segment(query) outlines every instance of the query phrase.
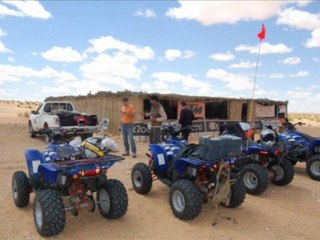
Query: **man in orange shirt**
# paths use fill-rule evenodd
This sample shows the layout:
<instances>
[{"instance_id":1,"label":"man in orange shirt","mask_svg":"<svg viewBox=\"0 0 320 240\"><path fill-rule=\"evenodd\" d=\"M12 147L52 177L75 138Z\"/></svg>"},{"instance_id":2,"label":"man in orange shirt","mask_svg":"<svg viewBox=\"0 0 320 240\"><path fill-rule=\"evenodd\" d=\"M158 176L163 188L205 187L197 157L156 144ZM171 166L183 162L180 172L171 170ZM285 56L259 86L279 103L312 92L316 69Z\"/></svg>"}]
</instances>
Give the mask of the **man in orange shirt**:
<instances>
[{"instance_id":1,"label":"man in orange shirt","mask_svg":"<svg viewBox=\"0 0 320 240\"><path fill-rule=\"evenodd\" d=\"M133 135L133 124L135 117L135 107L131 104L130 104L128 99L127 97L123 97L122 99L123 105L120 112L121 114L121 130L125 148L125 153L121 154L124 156L129 156L130 150L131 146L132 157L136 158L136 146L135 141ZM129 146L129 141L130 143L130 147Z\"/></svg>"}]
</instances>

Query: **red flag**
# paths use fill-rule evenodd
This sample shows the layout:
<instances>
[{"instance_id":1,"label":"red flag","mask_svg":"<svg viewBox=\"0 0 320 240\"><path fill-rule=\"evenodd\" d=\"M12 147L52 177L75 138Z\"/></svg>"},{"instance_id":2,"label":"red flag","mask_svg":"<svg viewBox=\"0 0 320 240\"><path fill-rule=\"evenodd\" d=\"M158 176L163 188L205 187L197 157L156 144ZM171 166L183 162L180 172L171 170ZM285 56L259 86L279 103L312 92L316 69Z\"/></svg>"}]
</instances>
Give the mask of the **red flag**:
<instances>
[{"instance_id":1,"label":"red flag","mask_svg":"<svg viewBox=\"0 0 320 240\"><path fill-rule=\"evenodd\" d=\"M258 36L261 42L263 40L266 38L266 28L264 24L262 24L262 29L260 33L259 32Z\"/></svg>"}]
</instances>

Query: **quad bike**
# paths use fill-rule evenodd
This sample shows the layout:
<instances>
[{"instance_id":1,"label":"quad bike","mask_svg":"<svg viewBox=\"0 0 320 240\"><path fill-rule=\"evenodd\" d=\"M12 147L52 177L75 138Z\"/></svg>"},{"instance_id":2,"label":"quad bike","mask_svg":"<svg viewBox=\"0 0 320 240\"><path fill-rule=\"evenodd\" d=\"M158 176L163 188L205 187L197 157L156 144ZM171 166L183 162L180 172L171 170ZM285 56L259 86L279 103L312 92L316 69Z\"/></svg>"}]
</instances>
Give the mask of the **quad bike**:
<instances>
[{"instance_id":1,"label":"quad bike","mask_svg":"<svg viewBox=\"0 0 320 240\"><path fill-rule=\"evenodd\" d=\"M98 158L85 158L73 147L66 143L62 143L54 139L47 147L45 151L41 152L35 149L30 149L26 150L25 155L28 171L28 175L22 171L17 171L13 174L12 181L12 194L15 205L20 208L26 207L29 203L30 197L30 193L34 192L35 196L33 208L34 221L39 234L44 237L50 237L58 234L64 230L66 219L65 211L70 211L73 216L77 216L80 209L86 208L89 212L94 212L97 205L102 216L107 219L116 219L124 216L127 210L128 200L126 190L121 182L115 179L108 179L106 175L108 169L115 163L124 159L118 156L107 154Z\"/></svg>"},{"instance_id":2,"label":"quad bike","mask_svg":"<svg viewBox=\"0 0 320 240\"><path fill-rule=\"evenodd\" d=\"M209 140L204 140L199 144L190 144L184 146L177 141L173 144L168 141L160 144L151 144L150 149L151 153L146 155L150 158L147 164L141 162L134 165L131 176L134 189L138 193L144 195L150 192L153 181L159 180L170 187L169 199L171 208L174 215L181 220L191 220L197 217L201 211L202 205L210 199L216 199L221 196L219 203L226 207L233 208L240 206L243 202L245 198L245 188L239 177L231 171L231 164L222 160L224 158L230 160L240 152L240 146L241 142L239 138L233 139L216 139L210 144ZM231 143L231 147L226 146ZM229 186L228 190L226 186Z\"/></svg>"},{"instance_id":3,"label":"quad bike","mask_svg":"<svg viewBox=\"0 0 320 240\"><path fill-rule=\"evenodd\" d=\"M220 126L220 135L231 135L240 137L242 140L242 151L243 155L248 157L239 158L237 163L239 174L243 181L246 187L247 193L255 195L262 194L268 188L269 180L274 184L280 186L284 186L290 183L294 177L294 170L286 156L287 151L284 145L276 142L276 134L269 129L264 136L262 131L263 136L260 142L256 142L248 140L244 130L241 127L239 123L225 123Z\"/></svg>"},{"instance_id":4,"label":"quad bike","mask_svg":"<svg viewBox=\"0 0 320 240\"><path fill-rule=\"evenodd\" d=\"M299 122L295 124L288 124L287 129L280 134L279 135L279 140L285 143L288 149L287 159L294 165L298 162L306 162L306 169L308 174L312 179L320 181L320 138L316 138L296 130L297 125L301 126L306 124Z\"/></svg>"}]
</instances>

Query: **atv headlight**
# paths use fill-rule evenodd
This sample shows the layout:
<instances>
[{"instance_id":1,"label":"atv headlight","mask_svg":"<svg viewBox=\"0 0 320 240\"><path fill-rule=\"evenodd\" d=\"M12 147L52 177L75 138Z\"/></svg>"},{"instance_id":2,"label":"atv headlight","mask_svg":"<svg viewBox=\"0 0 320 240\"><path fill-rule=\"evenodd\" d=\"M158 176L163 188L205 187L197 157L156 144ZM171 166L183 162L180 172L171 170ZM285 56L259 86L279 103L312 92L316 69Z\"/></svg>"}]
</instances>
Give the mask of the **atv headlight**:
<instances>
[{"instance_id":1,"label":"atv headlight","mask_svg":"<svg viewBox=\"0 0 320 240\"><path fill-rule=\"evenodd\" d=\"M314 152L316 153L320 153L320 146L316 146L315 148L314 146Z\"/></svg>"}]
</instances>

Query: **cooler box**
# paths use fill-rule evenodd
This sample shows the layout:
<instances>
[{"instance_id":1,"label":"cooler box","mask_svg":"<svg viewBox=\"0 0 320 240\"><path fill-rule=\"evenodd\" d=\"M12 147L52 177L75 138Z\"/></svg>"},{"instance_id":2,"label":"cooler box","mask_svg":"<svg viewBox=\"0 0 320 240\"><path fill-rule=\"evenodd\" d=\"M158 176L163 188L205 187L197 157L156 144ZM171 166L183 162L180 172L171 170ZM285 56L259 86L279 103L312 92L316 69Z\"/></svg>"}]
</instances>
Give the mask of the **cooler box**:
<instances>
[{"instance_id":1,"label":"cooler box","mask_svg":"<svg viewBox=\"0 0 320 240\"><path fill-rule=\"evenodd\" d=\"M208 161L219 161L223 158L231 158L239 155L241 151L241 145L242 143L241 138L233 136L220 136L215 138L207 137L200 137L199 142L200 147L202 150L202 154L201 158Z\"/></svg>"}]
</instances>

